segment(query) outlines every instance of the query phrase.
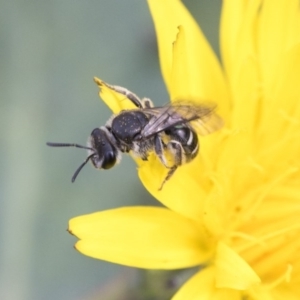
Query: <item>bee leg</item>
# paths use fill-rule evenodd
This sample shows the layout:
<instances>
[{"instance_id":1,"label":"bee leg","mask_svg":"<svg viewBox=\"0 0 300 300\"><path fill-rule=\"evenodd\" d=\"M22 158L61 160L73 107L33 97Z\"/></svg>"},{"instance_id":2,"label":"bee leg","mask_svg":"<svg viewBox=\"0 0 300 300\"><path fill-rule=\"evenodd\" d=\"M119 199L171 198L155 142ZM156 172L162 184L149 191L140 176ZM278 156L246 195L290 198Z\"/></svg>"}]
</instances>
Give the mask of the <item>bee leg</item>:
<instances>
[{"instance_id":1,"label":"bee leg","mask_svg":"<svg viewBox=\"0 0 300 300\"><path fill-rule=\"evenodd\" d=\"M101 82L111 89L117 92L126 96L136 107L140 108L144 108L144 105L143 100L142 100L135 94L127 89L123 87L111 85L107 83L103 82Z\"/></svg>"},{"instance_id":2,"label":"bee leg","mask_svg":"<svg viewBox=\"0 0 300 300\"><path fill-rule=\"evenodd\" d=\"M181 143L176 140L171 140L167 145L167 149L168 149L171 154L172 152L172 154L174 158L174 165L179 166L185 163L186 159L184 153L185 155L185 152Z\"/></svg>"},{"instance_id":3,"label":"bee leg","mask_svg":"<svg viewBox=\"0 0 300 300\"><path fill-rule=\"evenodd\" d=\"M178 166L177 165L173 165L175 166L171 167L167 175L163 181L159 189L157 190L161 191L163 187L166 182L167 181L168 181L177 169Z\"/></svg>"},{"instance_id":4,"label":"bee leg","mask_svg":"<svg viewBox=\"0 0 300 300\"><path fill-rule=\"evenodd\" d=\"M174 157L175 164L171 167L168 166L167 163L164 153L163 153L165 146L159 134L155 136L155 144L154 149L156 154L159 158L161 162L165 167L169 169L169 171L167 175L163 181L159 189L157 190L161 191L164 185L172 176L176 170L182 163L182 152L183 150L181 144L176 141L170 141L167 145L168 150L171 152Z\"/></svg>"},{"instance_id":5,"label":"bee leg","mask_svg":"<svg viewBox=\"0 0 300 300\"><path fill-rule=\"evenodd\" d=\"M163 152L163 150L165 147L161 138L159 134L158 133L155 137L154 144L154 149L156 154L160 160L163 165L167 168L168 168L167 162Z\"/></svg>"},{"instance_id":6,"label":"bee leg","mask_svg":"<svg viewBox=\"0 0 300 300\"><path fill-rule=\"evenodd\" d=\"M171 152L174 158L174 164L170 169L167 175L162 183L160 188L158 189L161 190L166 182L167 181L170 179L180 165L185 161L183 153L184 153L184 150L182 146L179 142L175 140L171 140L167 145L168 150Z\"/></svg>"}]
</instances>

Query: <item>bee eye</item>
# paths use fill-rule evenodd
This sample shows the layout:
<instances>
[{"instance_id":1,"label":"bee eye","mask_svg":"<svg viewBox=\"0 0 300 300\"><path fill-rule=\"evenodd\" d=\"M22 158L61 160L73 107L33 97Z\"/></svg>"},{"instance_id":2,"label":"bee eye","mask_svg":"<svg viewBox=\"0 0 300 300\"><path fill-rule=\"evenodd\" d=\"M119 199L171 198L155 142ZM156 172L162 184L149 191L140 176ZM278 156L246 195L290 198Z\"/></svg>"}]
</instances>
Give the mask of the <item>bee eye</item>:
<instances>
[{"instance_id":1,"label":"bee eye","mask_svg":"<svg viewBox=\"0 0 300 300\"><path fill-rule=\"evenodd\" d=\"M116 159L117 160L115 151L108 151L110 152L106 152L103 160L102 167L104 169L109 169L113 167L116 163Z\"/></svg>"}]
</instances>

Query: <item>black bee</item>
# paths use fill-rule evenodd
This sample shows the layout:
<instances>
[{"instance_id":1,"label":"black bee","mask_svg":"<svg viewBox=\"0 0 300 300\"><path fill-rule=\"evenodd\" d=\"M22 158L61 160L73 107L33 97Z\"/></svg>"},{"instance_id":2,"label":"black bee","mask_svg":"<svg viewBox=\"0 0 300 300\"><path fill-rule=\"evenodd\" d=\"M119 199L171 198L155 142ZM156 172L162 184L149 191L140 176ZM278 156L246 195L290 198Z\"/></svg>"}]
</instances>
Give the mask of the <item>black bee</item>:
<instances>
[{"instance_id":1,"label":"black bee","mask_svg":"<svg viewBox=\"0 0 300 300\"><path fill-rule=\"evenodd\" d=\"M215 106L203 105L185 101L179 101L160 107L153 107L152 101L147 98L140 99L137 95L122 87L110 85L99 80L95 79L100 88L104 85L113 90L125 96L137 107L136 109L124 110L119 113L112 116L105 125L94 129L89 138L86 146L82 146L77 144L61 143L47 143L48 146L57 147L74 147L83 148L88 150L88 155L85 161L81 164L72 177L72 182L74 182L78 174L87 162L90 160L95 168L100 169L110 169L116 164L120 162L122 153L131 153L135 156L140 158L146 160L151 152L155 152L161 163L170 170L158 190L161 190L166 181L170 179L178 167L193 160L197 156L199 149L199 143L197 133L201 135L208 134L220 128L223 123L220 117L215 114ZM166 155L171 158L171 163L167 160Z\"/></svg>"}]
</instances>

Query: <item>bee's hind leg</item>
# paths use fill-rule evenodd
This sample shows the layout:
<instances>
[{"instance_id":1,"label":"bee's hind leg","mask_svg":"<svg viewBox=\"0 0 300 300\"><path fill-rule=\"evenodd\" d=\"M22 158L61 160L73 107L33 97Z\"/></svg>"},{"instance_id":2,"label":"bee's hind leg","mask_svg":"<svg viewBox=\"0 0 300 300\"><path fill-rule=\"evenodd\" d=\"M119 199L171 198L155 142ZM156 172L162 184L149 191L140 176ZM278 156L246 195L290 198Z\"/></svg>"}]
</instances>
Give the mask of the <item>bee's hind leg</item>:
<instances>
[{"instance_id":1,"label":"bee's hind leg","mask_svg":"<svg viewBox=\"0 0 300 300\"><path fill-rule=\"evenodd\" d=\"M182 146L179 142L175 140L171 140L166 146L170 153L172 153L174 160L174 165L171 167L169 167L165 166L170 169L166 177L162 183L160 188L158 189L161 190L166 182L167 181L171 178L179 166L180 166L185 162L184 151L183 147Z\"/></svg>"},{"instance_id":2,"label":"bee's hind leg","mask_svg":"<svg viewBox=\"0 0 300 300\"><path fill-rule=\"evenodd\" d=\"M163 181L159 189L157 190L161 191L163 187L167 180L168 181L170 179L177 169L178 167L179 166L175 165L171 167L167 175Z\"/></svg>"},{"instance_id":3,"label":"bee's hind leg","mask_svg":"<svg viewBox=\"0 0 300 300\"><path fill-rule=\"evenodd\" d=\"M163 189L164 184L170 179L175 172L178 167L182 164L182 152L183 150L181 145L175 141L170 141L167 146L168 149L172 154L174 158L175 164L171 167L168 166L165 156L163 152L166 147L166 146L163 142L160 135L159 134L155 136L155 144L154 149L156 154L164 166L169 169L169 171L167 175L163 181L159 189L159 191Z\"/></svg>"},{"instance_id":4,"label":"bee's hind leg","mask_svg":"<svg viewBox=\"0 0 300 300\"><path fill-rule=\"evenodd\" d=\"M168 168L167 162L165 156L163 152L165 147L165 144L164 144L160 135L161 134L157 134L154 138L154 149L155 153L158 157L163 165L167 168Z\"/></svg>"}]
</instances>

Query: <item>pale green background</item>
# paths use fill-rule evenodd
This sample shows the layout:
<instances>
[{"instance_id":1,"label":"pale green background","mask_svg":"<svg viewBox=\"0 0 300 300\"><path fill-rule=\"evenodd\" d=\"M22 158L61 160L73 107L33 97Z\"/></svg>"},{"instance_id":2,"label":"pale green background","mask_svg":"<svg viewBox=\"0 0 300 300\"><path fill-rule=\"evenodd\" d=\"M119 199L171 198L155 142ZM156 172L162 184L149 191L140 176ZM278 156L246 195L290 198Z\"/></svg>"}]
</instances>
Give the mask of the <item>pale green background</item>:
<instances>
[{"instance_id":1,"label":"pale green background","mask_svg":"<svg viewBox=\"0 0 300 300\"><path fill-rule=\"evenodd\" d=\"M98 97L98 88L93 82L93 76L97 76L110 83L125 86L141 96L149 96L156 103L167 103L168 97L159 70L154 29L146 1L139 0L82 1L74 0L50 0L46 1L28 0L2 1L0 3L0 85L1 101L0 120L1 124L0 189L0 299L26 300L39 299L107 299L101 291L105 288L109 290L112 279L121 278L118 282L122 282L123 275L130 271L129 281L133 286L138 283L131 269L92 259L79 254L72 248L76 239L66 232L68 220L74 216L109 208L140 203L155 204L138 180L134 163L129 157L124 157L121 165L110 171L97 171L89 165L84 168L73 185L70 181L72 174L86 156L86 151L78 149L57 149L46 147L46 141L85 143L92 129L105 124L111 113ZM202 25L210 40L217 46L220 0L185 1Z\"/></svg>"}]
</instances>

